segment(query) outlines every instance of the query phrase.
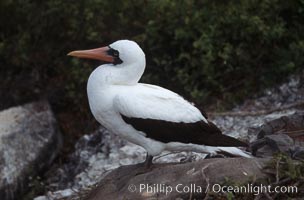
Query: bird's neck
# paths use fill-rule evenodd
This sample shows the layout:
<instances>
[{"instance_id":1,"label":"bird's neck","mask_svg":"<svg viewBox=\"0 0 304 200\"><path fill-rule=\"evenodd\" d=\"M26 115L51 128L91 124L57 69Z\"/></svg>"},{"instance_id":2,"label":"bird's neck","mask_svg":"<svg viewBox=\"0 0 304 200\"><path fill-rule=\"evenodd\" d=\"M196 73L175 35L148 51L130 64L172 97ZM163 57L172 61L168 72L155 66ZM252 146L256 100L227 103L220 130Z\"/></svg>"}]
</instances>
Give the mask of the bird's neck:
<instances>
[{"instance_id":1,"label":"bird's neck","mask_svg":"<svg viewBox=\"0 0 304 200\"><path fill-rule=\"evenodd\" d=\"M88 83L90 83L90 82L95 85L103 86L110 85L132 85L137 84L141 77L144 71L145 67L145 60L141 61L143 62L137 62L133 64L123 64L115 66L111 65L113 64L108 64L102 65L95 69L90 75Z\"/></svg>"}]
</instances>

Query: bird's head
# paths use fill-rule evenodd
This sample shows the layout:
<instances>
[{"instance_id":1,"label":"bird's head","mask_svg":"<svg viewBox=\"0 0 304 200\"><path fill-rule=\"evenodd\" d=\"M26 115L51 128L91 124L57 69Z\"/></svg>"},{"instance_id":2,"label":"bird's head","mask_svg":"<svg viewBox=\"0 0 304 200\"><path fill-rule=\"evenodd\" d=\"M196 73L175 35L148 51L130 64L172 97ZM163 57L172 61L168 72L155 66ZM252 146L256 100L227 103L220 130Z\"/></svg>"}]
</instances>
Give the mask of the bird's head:
<instances>
[{"instance_id":1,"label":"bird's head","mask_svg":"<svg viewBox=\"0 0 304 200\"><path fill-rule=\"evenodd\" d=\"M91 59L100 60L108 63L112 63L113 65L128 64L126 65L131 64L136 62L140 59L145 59L145 54L136 42L128 40L119 40L107 46L99 48L87 50L83 50L73 51L68 54L69 56L73 56L75 57Z\"/></svg>"}]
</instances>

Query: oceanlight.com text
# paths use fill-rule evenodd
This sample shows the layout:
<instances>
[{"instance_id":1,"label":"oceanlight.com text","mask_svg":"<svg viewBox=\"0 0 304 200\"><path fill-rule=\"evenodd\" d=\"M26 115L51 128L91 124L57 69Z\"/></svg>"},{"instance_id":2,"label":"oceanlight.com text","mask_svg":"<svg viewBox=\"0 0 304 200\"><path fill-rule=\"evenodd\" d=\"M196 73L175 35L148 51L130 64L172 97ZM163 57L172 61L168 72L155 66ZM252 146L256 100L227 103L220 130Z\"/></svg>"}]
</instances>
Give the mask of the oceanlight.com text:
<instances>
[{"instance_id":1,"label":"oceanlight.com text","mask_svg":"<svg viewBox=\"0 0 304 200\"><path fill-rule=\"evenodd\" d=\"M193 184L183 185L185 184L178 184L173 186L166 184L141 184L137 185L131 184L127 187L130 192L135 192L153 194L157 194L155 193L169 195L173 192L182 193L206 193L210 192L219 193L224 193L228 192L233 193L250 193L256 195L263 193L297 193L298 191L297 186L280 186L264 185L262 184L258 185L248 184L241 186L231 186L216 184L210 185L209 183L206 188L199 185Z\"/></svg>"},{"instance_id":2,"label":"oceanlight.com text","mask_svg":"<svg viewBox=\"0 0 304 200\"><path fill-rule=\"evenodd\" d=\"M211 191L217 193L225 192L238 193L251 193L255 195L258 195L262 193L296 193L299 191L298 190L297 186L280 186L264 185L262 184L258 185L248 184L241 186L227 186L218 184L214 184L210 190Z\"/></svg>"}]
</instances>

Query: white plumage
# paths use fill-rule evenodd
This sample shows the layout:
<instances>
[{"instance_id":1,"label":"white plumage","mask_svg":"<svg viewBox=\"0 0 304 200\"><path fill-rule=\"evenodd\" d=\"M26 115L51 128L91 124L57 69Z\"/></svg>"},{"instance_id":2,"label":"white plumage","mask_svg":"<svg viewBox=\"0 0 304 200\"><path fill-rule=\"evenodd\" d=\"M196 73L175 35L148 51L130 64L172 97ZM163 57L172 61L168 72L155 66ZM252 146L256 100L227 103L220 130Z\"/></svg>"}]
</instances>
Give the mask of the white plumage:
<instances>
[{"instance_id":1,"label":"white plumage","mask_svg":"<svg viewBox=\"0 0 304 200\"><path fill-rule=\"evenodd\" d=\"M203 116L199 110L187 101L180 96L175 93L163 88L157 86L146 84L137 84L133 86L126 86L129 88L121 88L119 92L114 99L114 109L120 113L128 117L142 118L147 119L155 119L168 121L173 122L183 122L185 123L201 121L202 120L207 124L207 120Z\"/></svg>"},{"instance_id":2,"label":"white plumage","mask_svg":"<svg viewBox=\"0 0 304 200\"><path fill-rule=\"evenodd\" d=\"M201 124L216 132L219 129L214 128L196 107L177 94L171 91L158 86L146 84L138 83L144 71L146 65L144 52L141 49L135 42L127 40L120 40L106 47L91 50L77 51L71 52L69 55L78 57L103 60L110 63L99 66L93 71L89 78L87 88L89 102L91 110L96 120L112 132L134 143L143 146L147 151L148 155L154 156L160 154L163 150L178 151L194 151L208 153L214 153L218 151L225 151L235 155L248 157L250 156L237 148L233 147L214 147L197 144L180 142L183 140L175 141L172 136L172 142L163 142L149 137L146 132L139 129L147 130L145 126L140 126L138 122L144 122L144 120L149 120L149 124L156 123L164 125L168 125L168 130L179 130L174 128L174 124L186 126L188 124ZM126 123L126 119L134 120L138 124ZM193 137L191 141L197 141Z\"/></svg>"}]
</instances>

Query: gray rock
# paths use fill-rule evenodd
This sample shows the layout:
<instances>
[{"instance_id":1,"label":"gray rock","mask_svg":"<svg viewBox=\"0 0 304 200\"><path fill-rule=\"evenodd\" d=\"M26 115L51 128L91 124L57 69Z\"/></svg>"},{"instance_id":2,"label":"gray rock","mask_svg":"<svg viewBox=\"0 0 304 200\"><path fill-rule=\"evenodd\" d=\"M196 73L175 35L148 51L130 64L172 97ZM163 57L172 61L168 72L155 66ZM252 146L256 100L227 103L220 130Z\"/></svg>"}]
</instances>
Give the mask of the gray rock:
<instances>
[{"instance_id":1,"label":"gray rock","mask_svg":"<svg viewBox=\"0 0 304 200\"><path fill-rule=\"evenodd\" d=\"M304 111L299 111L294 114L281 117L268 122L262 125L260 128L256 129L257 140L252 143L251 146L254 155L261 157L272 156L274 153L281 152L285 153L296 159L304 159L304 144L303 140L304 132Z\"/></svg>"},{"instance_id":2,"label":"gray rock","mask_svg":"<svg viewBox=\"0 0 304 200\"><path fill-rule=\"evenodd\" d=\"M47 196L40 196L35 198L34 200L44 200L59 199L63 199L71 196L75 194L76 194L77 191L70 189L64 189L66 190L62 190L54 192L49 192L45 195Z\"/></svg>"},{"instance_id":3,"label":"gray rock","mask_svg":"<svg viewBox=\"0 0 304 200\"><path fill-rule=\"evenodd\" d=\"M292 138L285 134L278 133L280 134L276 134L268 135L266 136L261 139L259 139L251 144L252 145L253 153L255 156L262 157L269 157L273 156L273 154L280 152L289 154L294 148L294 142Z\"/></svg>"},{"instance_id":4,"label":"gray rock","mask_svg":"<svg viewBox=\"0 0 304 200\"><path fill-rule=\"evenodd\" d=\"M56 121L48 103L43 101L11 108L0 112L0 194L1 200L6 200L17 199L22 193L26 191L29 180L39 172L49 166L56 156L61 145L61 136L57 127Z\"/></svg>"}]
</instances>

